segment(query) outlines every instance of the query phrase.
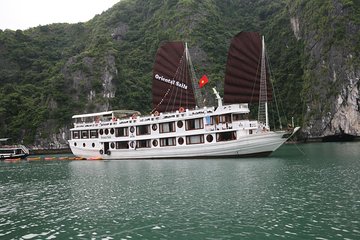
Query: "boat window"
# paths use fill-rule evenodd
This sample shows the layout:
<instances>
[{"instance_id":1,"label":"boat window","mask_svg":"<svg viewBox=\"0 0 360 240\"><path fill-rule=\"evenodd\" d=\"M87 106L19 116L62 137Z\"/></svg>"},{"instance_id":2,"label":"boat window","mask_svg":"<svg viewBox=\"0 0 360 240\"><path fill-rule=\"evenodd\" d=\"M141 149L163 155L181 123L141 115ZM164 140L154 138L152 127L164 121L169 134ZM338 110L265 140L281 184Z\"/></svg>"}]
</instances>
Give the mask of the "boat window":
<instances>
[{"instance_id":1,"label":"boat window","mask_svg":"<svg viewBox=\"0 0 360 240\"><path fill-rule=\"evenodd\" d=\"M152 141L152 145L155 147L158 146L158 141L156 139Z\"/></svg>"},{"instance_id":2,"label":"boat window","mask_svg":"<svg viewBox=\"0 0 360 240\"><path fill-rule=\"evenodd\" d=\"M105 135L108 135L109 133L109 129L105 129L104 131Z\"/></svg>"},{"instance_id":3,"label":"boat window","mask_svg":"<svg viewBox=\"0 0 360 240\"><path fill-rule=\"evenodd\" d=\"M85 139L89 138L89 131L88 130L84 130L82 131L81 132L81 138Z\"/></svg>"},{"instance_id":4,"label":"boat window","mask_svg":"<svg viewBox=\"0 0 360 240\"><path fill-rule=\"evenodd\" d=\"M137 126L136 129L136 134L139 135L145 135L150 134L150 125L139 125L141 126Z\"/></svg>"},{"instance_id":5,"label":"boat window","mask_svg":"<svg viewBox=\"0 0 360 240\"><path fill-rule=\"evenodd\" d=\"M205 125L212 125L213 123L212 118L210 116L206 116L204 117L205 123Z\"/></svg>"},{"instance_id":6,"label":"boat window","mask_svg":"<svg viewBox=\"0 0 360 240\"><path fill-rule=\"evenodd\" d=\"M186 144L197 144L204 143L204 135L194 135L192 136L187 136L186 139Z\"/></svg>"},{"instance_id":7,"label":"boat window","mask_svg":"<svg viewBox=\"0 0 360 240\"><path fill-rule=\"evenodd\" d=\"M232 122L231 118L231 114L225 114L223 115L212 116L211 119L211 124L227 123L231 123Z\"/></svg>"},{"instance_id":8,"label":"boat window","mask_svg":"<svg viewBox=\"0 0 360 240\"><path fill-rule=\"evenodd\" d=\"M226 132L218 133L216 135L216 141L218 142L225 141L236 140L236 132L234 131L230 132Z\"/></svg>"},{"instance_id":9,"label":"boat window","mask_svg":"<svg viewBox=\"0 0 360 240\"><path fill-rule=\"evenodd\" d=\"M248 114L242 114L238 113L240 114L233 114L233 121L237 121L244 120L248 119Z\"/></svg>"},{"instance_id":10,"label":"boat window","mask_svg":"<svg viewBox=\"0 0 360 240\"><path fill-rule=\"evenodd\" d=\"M184 143L184 138L183 137L179 137L178 140L178 144L181 145Z\"/></svg>"},{"instance_id":11,"label":"boat window","mask_svg":"<svg viewBox=\"0 0 360 240\"><path fill-rule=\"evenodd\" d=\"M174 137L170 137L172 138L161 138L160 141L160 145L161 147L168 146L175 146L176 144L176 138Z\"/></svg>"},{"instance_id":12,"label":"boat window","mask_svg":"<svg viewBox=\"0 0 360 240\"><path fill-rule=\"evenodd\" d=\"M212 142L213 140L213 136L210 134L206 136L207 143L208 142Z\"/></svg>"},{"instance_id":13,"label":"boat window","mask_svg":"<svg viewBox=\"0 0 360 240\"><path fill-rule=\"evenodd\" d=\"M219 124L220 120L219 121L219 116L211 116L211 124Z\"/></svg>"},{"instance_id":14,"label":"boat window","mask_svg":"<svg viewBox=\"0 0 360 240\"><path fill-rule=\"evenodd\" d=\"M204 126L203 122L203 118L199 118L197 119L192 119L186 120L186 130L191 130L202 129Z\"/></svg>"},{"instance_id":15,"label":"boat window","mask_svg":"<svg viewBox=\"0 0 360 240\"><path fill-rule=\"evenodd\" d=\"M121 127L119 128L115 128L115 136L117 137L121 137L128 136L128 127Z\"/></svg>"},{"instance_id":16,"label":"boat window","mask_svg":"<svg viewBox=\"0 0 360 240\"><path fill-rule=\"evenodd\" d=\"M220 117L220 123L230 123L232 122L231 118L231 114L226 114L218 116Z\"/></svg>"},{"instance_id":17,"label":"boat window","mask_svg":"<svg viewBox=\"0 0 360 240\"><path fill-rule=\"evenodd\" d=\"M175 132L175 122L168 122L166 123L160 123L159 126L160 133L164 133Z\"/></svg>"},{"instance_id":18,"label":"boat window","mask_svg":"<svg viewBox=\"0 0 360 240\"><path fill-rule=\"evenodd\" d=\"M150 148L150 140L138 140L136 143L136 148Z\"/></svg>"},{"instance_id":19,"label":"boat window","mask_svg":"<svg viewBox=\"0 0 360 240\"><path fill-rule=\"evenodd\" d=\"M11 149L7 150L9 149L1 149L0 152L2 154L10 153L11 155L13 152L13 150Z\"/></svg>"},{"instance_id":20,"label":"boat window","mask_svg":"<svg viewBox=\"0 0 360 240\"><path fill-rule=\"evenodd\" d=\"M116 141L116 149L128 149L129 147L128 141L124 141L122 142L118 141L117 143Z\"/></svg>"},{"instance_id":21,"label":"boat window","mask_svg":"<svg viewBox=\"0 0 360 240\"><path fill-rule=\"evenodd\" d=\"M79 131L73 131L72 134L73 139L79 139Z\"/></svg>"},{"instance_id":22,"label":"boat window","mask_svg":"<svg viewBox=\"0 0 360 240\"><path fill-rule=\"evenodd\" d=\"M134 133L135 129L134 126L131 126L130 128L130 132L133 133Z\"/></svg>"},{"instance_id":23,"label":"boat window","mask_svg":"<svg viewBox=\"0 0 360 240\"><path fill-rule=\"evenodd\" d=\"M90 130L90 138L98 138L98 130Z\"/></svg>"},{"instance_id":24,"label":"boat window","mask_svg":"<svg viewBox=\"0 0 360 240\"><path fill-rule=\"evenodd\" d=\"M180 128L184 127L183 126L183 121L178 121L177 123L177 127Z\"/></svg>"}]
</instances>

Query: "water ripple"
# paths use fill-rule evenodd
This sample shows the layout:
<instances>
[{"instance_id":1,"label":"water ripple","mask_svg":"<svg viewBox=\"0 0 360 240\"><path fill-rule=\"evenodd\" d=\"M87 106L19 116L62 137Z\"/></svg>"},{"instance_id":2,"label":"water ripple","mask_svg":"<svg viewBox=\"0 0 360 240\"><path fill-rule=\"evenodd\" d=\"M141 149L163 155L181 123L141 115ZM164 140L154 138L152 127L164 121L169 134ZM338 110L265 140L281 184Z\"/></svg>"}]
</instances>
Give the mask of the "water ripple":
<instances>
[{"instance_id":1,"label":"water ripple","mask_svg":"<svg viewBox=\"0 0 360 240\"><path fill-rule=\"evenodd\" d=\"M317 160L309 157L302 159L281 158L281 153L279 157L260 159L220 160L118 161L49 162L10 164L0 163L1 176L0 181L0 238L5 239L173 239L264 239L360 239L360 227L358 217L360 213L360 200L359 181L360 160L349 157L351 163L335 160Z\"/></svg>"}]
</instances>

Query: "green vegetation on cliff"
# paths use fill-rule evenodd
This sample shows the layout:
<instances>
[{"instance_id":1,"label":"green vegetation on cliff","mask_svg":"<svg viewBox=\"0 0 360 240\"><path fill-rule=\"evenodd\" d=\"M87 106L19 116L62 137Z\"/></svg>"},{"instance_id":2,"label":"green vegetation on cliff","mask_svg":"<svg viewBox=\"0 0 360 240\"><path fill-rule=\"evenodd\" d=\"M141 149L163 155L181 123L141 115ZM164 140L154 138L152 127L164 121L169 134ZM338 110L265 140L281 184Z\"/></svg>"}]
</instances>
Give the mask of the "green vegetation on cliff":
<instances>
[{"instance_id":1,"label":"green vegetation on cliff","mask_svg":"<svg viewBox=\"0 0 360 240\"><path fill-rule=\"evenodd\" d=\"M359 23L359 0L341 0L336 7L332 0L320 5L318 1L258 0L225 0L221 1L207 0L203 1L185 0L123 0L107 11L85 23L71 24L55 24L33 28L23 31L0 31L0 136L11 137L33 145L38 138L45 139L62 127L69 126L73 114L111 109L136 109L145 113L151 110L151 79L152 67L156 51L161 42L172 40L186 40L189 44L197 75L207 74L211 80L209 86L217 86L221 92L228 47L232 36L241 31L259 31L265 36L270 59L273 82L283 115L292 116L302 125L305 105L304 99L311 87L311 64L310 57L306 50L306 40L297 36L291 21L292 17L299 16L308 19L300 35L308 36L310 32L315 32L314 40L328 34L333 34L327 41L330 47L334 41L349 44L352 38L344 37L343 16L338 20L329 18L328 13L339 7L345 11L350 11L353 23ZM360 46L358 41L351 45L358 50ZM206 98L213 99L210 90Z\"/></svg>"}]
</instances>

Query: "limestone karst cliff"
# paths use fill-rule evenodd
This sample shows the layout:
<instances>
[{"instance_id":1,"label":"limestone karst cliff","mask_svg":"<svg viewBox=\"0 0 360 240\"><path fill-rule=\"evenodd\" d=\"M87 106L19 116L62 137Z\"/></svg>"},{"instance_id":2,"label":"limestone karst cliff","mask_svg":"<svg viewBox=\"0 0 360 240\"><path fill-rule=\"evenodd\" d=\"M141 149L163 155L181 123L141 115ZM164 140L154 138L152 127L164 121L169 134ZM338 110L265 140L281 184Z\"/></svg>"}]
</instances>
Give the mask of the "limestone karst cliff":
<instances>
[{"instance_id":1,"label":"limestone karst cliff","mask_svg":"<svg viewBox=\"0 0 360 240\"><path fill-rule=\"evenodd\" d=\"M55 24L37 27L22 31L0 30L0 136L11 137L33 147L66 147L72 115L111 109L135 109L147 114L151 107L151 74L155 53L161 42L172 40L188 40L197 76L206 73L210 79L209 88L216 86L221 93L228 47L232 36L241 31L257 31L262 33L266 39L274 87L280 100L280 110L283 117L282 122L287 124L293 116L296 124L302 126L302 137L313 138L346 133L360 137L360 102L359 98L360 56L360 2L356 0L294 1L284 0L226 0L222 1L162 0L147 1L135 0L123 0L107 11L95 16L90 22L74 24ZM215 102L210 90L204 93L209 102ZM271 119L273 125L278 125L277 120Z\"/></svg>"}]
</instances>

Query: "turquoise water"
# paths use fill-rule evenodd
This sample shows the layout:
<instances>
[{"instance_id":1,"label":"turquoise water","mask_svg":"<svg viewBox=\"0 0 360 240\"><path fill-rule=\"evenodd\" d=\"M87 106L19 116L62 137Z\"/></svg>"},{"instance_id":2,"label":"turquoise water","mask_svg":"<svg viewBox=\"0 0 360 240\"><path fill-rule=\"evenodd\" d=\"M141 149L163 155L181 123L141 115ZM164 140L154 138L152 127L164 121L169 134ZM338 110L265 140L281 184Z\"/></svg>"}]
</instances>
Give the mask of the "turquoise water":
<instances>
[{"instance_id":1,"label":"turquoise water","mask_svg":"<svg viewBox=\"0 0 360 240\"><path fill-rule=\"evenodd\" d=\"M301 145L285 145L268 158L192 160L146 160L124 161L41 161L13 163L0 162L0 239L253 239L360 239L360 142L352 143L321 143Z\"/></svg>"}]
</instances>

